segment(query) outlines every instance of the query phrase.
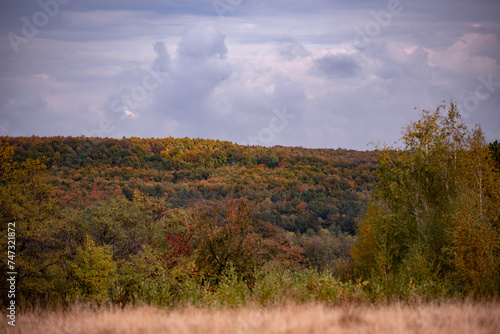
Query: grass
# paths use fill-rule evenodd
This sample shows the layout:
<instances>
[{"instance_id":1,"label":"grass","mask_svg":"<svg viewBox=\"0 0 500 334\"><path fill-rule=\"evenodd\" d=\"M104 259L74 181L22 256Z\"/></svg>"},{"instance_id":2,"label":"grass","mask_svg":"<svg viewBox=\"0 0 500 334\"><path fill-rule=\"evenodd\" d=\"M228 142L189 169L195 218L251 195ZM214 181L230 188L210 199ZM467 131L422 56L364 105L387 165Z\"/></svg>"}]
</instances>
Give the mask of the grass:
<instances>
[{"instance_id":1,"label":"grass","mask_svg":"<svg viewBox=\"0 0 500 334\"><path fill-rule=\"evenodd\" d=\"M200 308L188 307L180 309L160 309L147 306L107 309L92 309L75 306L67 311L32 311L19 314L16 320L16 327L9 326L5 320L0 325L0 332L8 333L75 334L152 333L201 333L205 334L220 333L260 333L264 334L279 333L402 333L497 333L500 326L500 303L448 302L442 303L412 304L395 303L381 306L348 304L337 306L328 306L324 304L292 304L267 307L248 306L234 309L224 308Z\"/></svg>"}]
</instances>

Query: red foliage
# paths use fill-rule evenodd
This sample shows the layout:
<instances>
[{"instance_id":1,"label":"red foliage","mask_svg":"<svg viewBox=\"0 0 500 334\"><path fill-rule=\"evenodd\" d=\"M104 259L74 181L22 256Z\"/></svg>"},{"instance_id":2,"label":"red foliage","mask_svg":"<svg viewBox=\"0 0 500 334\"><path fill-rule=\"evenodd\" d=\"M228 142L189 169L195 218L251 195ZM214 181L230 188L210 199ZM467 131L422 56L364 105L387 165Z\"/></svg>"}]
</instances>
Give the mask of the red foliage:
<instances>
[{"instance_id":1,"label":"red foliage","mask_svg":"<svg viewBox=\"0 0 500 334\"><path fill-rule=\"evenodd\" d=\"M288 165L287 162L283 161L281 161L278 165L277 167L279 168L282 167L286 167Z\"/></svg>"},{"instance_id":2,"label":"red foliage","mask_svg":"<svg viewBox=\"0 0 500 334\"><path fill-rule=\"evenodd\" d=\"M170 232L167 232L167 241L171 251L169 254L168 265L167 267L172 268L178 263L179 259L183 258L187 258L191 256L193 249L191 242L194 232L193 228L189 228L188 233L178 233L174 235Z\"/></svg>"},{"instance_id":3,"label":"red foliage","mask_svg":"<svg viewBox=\"0 0 500 334\"><path fill-rule=\"evenodd\" d=\"M298 211L300 209L304 209L306 208L306 204L307 203L303 202L299 204L295 207Z\"/></svg>"}]
</instances>

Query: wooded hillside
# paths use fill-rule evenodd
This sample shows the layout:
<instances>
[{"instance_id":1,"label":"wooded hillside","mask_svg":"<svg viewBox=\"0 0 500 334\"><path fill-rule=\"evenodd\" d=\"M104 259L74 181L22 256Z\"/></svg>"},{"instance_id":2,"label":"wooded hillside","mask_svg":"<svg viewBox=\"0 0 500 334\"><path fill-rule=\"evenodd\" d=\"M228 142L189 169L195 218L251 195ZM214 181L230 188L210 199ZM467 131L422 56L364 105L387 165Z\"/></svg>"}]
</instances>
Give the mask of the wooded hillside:
<instances>
[{"instance_id":1,"label":"wooded hillside","mask_svg":"<svg viewBox=\"0 0 500 334\"><path fill-rule=\"evenodd\" d=\"M423 110L420 120L410 123L404 130L401 146L363 152L339 149L312 149L285 147L248 147L215 140L177 139L30 137L0 138L0 193L1 227L16 244L7 248L7 238L0 239L0 255L10 262L0 262L1 280L6 283L5 273L16 270L17 297L21 305L72 305L76 300L98 305L140 303L173 307L185 305L209 306L272 305L277 303L313 301L334 304L353 301L426 300L454 297L493 298L500 294L500 167L498 142L487 144L479 126L468 130L453 102L443 116L444 103L434 112Z\"/></svg>"},{"instance_id":2,"label":"wooded hillside","mask_svg":"<svg viewBox=\"0 0 500 334\"><path fill-rule=\"evenodd\" d=\"M173 208L185 208L194 203L199 202L209 205L231 199L260 200L257 210L262 220L270 222L289 231L304 233L309 229L317 233L320 228L331 228L354 235L357 222L365 207L375 184L376 153L372 151L360 152L352 150L311 149L288 147L249 147L216 140L164 138L154 139L126 138L122 139L71 137L17 137L5 139L14 149L13 161L21 163L29 159L40 159L47 167L47 180L54 188L55 197L60 200L62 206L84 207L113 198L122 197L132 200L134 191L138 190L147 196L160 199Z\"/></svg>"}]
</instances>

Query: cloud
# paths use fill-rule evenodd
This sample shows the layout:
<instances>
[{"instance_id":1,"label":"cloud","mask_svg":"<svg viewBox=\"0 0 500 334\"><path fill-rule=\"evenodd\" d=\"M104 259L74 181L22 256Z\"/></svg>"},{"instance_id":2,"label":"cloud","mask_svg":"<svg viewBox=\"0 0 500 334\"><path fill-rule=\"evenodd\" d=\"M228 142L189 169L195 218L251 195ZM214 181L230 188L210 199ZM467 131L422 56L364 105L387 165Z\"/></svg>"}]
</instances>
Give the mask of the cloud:
<instances>
[{"instance_id":1,"label":"cloud","mask_svg":"<svg viewBox=\"0 0 500 334\"><path fill-rule=\"evenodd\" d=\"M305 48L304 46L293 39L289 37L281 42L277 48L278 52L283 59L287 61L292 61L296 59L309 56L309 52Z\"/></svg>"},{"instance_id":2,"label":"cloud","mask_svg":"<svg viewBox=\"0 0 500 334\"><path fill-rule=\"evenodd\" d=\"M210 99L219 85L230 77L232 71L230 65L225 59L228 52L225 42L225 36L208 25L197 25L186 28L177 46L175 57L171 61L171 70L162 85L153 92L153 101L146 113L148 117L155 118L162 124L167 124L170 131L174 128L178 130L179 135L190 136L196 135L196 129L201 129L200 133L206 132L201 128L201 124L207 124L214 116L210 108ZM164 44L156 42L155 49L157 56L152 66L161 66L166 60L170 62L170 58L166 57L167 52Z\"/></svg>"},{"instance_id":3,"label":"cloud","mask_svg":"<svg viewBox=\"0 0 500 334\"><path fill-rule=\"evenodd\" d=\"M225 37L223 34L206 25L197 25L185 29L183 36L179 44L177 53L181 59L189 59L202 61L212 57L223 59L226 57L228 51L224 41Z\"/></svg>"},{"instance_id":4,"label":"cloud","mask_svg":"<svg viewBox=\"0 0 500 334\"><path fill-rule=\"evenodd\" d=\"M355 26L362 28L375 19L371 12L385 10L388 4L364 0L351 2L322 0L243 1L219 18L211 0L147 0L140 2L129 0L93 0L69 3L15 55L6 37L9 32L21 33L23 16L30 17L41 8L36 2L20 0L5 5L0 18L0 132L11 135L60 134L81 135L82 131L96 129L106 136L204 137L243 142L268 131L276 110L286 109L294 117L264 145L297 145L309 147L343 147L364 149L367 142L380 140L390 143L399 138L401 126L418 117L412 107L433 108L444 99L461 103L474 94L480 78L492 77L494 91L480 90L482 94L490 93L468 117L469 124L481 123L489 141L500 138L499 125L500 83L500 23L496 14L500 4L495 0L461 1L402 1L404 8L362 49L354 48ZM162 74L153 79L151 70ZM132 103L126 104L123 97L128 97Z\"/></svg>"},{"instance_id":5,"label":"cloud","mask_svg":"<svg viewBox=\"0 0 500 334\"><path fill-rule=\"evenodd\" d=\"M329 77L345 78L353 76L357 73L360 68L352 56L345 54L334 54L321 57L314 60L316 68L321 73Z\"/></svg>"},{"instance_id":6,"label":"cloud","mask_svg":"<svg viewBox=\"0 0 500 334\"><path fill-rule=\"evenodd\" d=\"M171 59L166 46L164 42L160 41L158 41L154 44L153 48L156 55L157 55L153 63L152 69L156 71L164 73L169 72L170 72L171 68Z\"/></svg>"},{"instance_id":7,"label":"cloud","mask_svg":"<svg viewBox=\"0 0 500 334\"><path fill-rule=\"evenodd\" d=\"M500 44L497 36L492 34L468 33L461 36L450 46L443 51L439 52L431 52L430 62L434 65L453 72L459 68L465 71L483 75L491 73L500 73Z\"/></svg>"},{"instance_id":8,"label":"cloud","mask_svg":"<svg viewBox=\"0 0 500 334\"><path fill-rule=\"evenodd\" d=\"M166 92L160 92L161 95L165 93L166 99L160 100L170 107L176 108L177 111L200 115L204 112L203 102L215 88L219 84L231 75L231 67L225 59L228 51L224 40L225 36L206 25L198 25L186 29L179 43L171 80L166 88Z\"/></svg>"}]
</instances>

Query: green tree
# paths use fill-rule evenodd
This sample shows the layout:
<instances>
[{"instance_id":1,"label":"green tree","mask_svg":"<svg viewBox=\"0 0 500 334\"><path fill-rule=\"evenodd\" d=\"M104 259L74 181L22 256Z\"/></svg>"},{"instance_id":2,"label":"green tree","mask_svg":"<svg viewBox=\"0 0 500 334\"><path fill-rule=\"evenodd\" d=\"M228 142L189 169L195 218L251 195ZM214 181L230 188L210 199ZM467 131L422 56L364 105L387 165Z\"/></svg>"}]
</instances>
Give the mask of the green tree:
<instances>
[{"instance_id":1,"label":"green tree","mask_svg":"<svg viewBox=\"0 0 500 334\"><path fill-rule=\"evenodd\" d=\"M53 298L57 293L55 283L60 273L60 268L67 252L64 238L66 227L62 219L57 204L51 197L51 189L45 181L45 165L38 159L28 159L22 162L13 162L14 149L3 138L0 142L0 229L5 237L9 223L15 224L15 256L13 260L17 274L17 299L24 304L43 302ZM0 255L7 260L7 238L0 238ZM0 268L1 272L0 277L2 281L6 282L4 275L8 272L5 261L1 261ZM2 283L1 288L5 289L6 285Z\"/></svg>"},{"instance_id":2,"label":"green tree","mask_svg":"<svg viewBox=\"0 0 500 334\"><path fill-rule=\"evenodd\" d=\"M109 292L112 285L116 278L115 273L116 269L116 265L112 258L112 252L109 246L97 247L92 239L86 235L84 245L77 250L75 258L69 265L67 282L68 284L68 292L67 299L70 301L78 300L86 302L93 302L99 305L109 300Z\"/></svg>"},{"instance_id":3,"label":"green tree","mask_svg":"<svg viewBox=\"0 0 500 334\"><path fill-rule=\"evenodd\" d=\"M470 295L491 295L498 292L499 240L500 189L499 174L495 173L492 159L480 128L467 129L456 107L452 102L445 116L440 113L446 109L446 105L440 105L434 113L424 109L421 119L408 125L404 130L401 148L387 147L380 150L378 177L379 183L376 189L375 198L360 227L358 243L351 249L359 275L381 280L388 293L401 294L408 284L444 281L452 292ZM485 277L490 284L485 284L479 277Z\"/></svg>"}]
</instances>

